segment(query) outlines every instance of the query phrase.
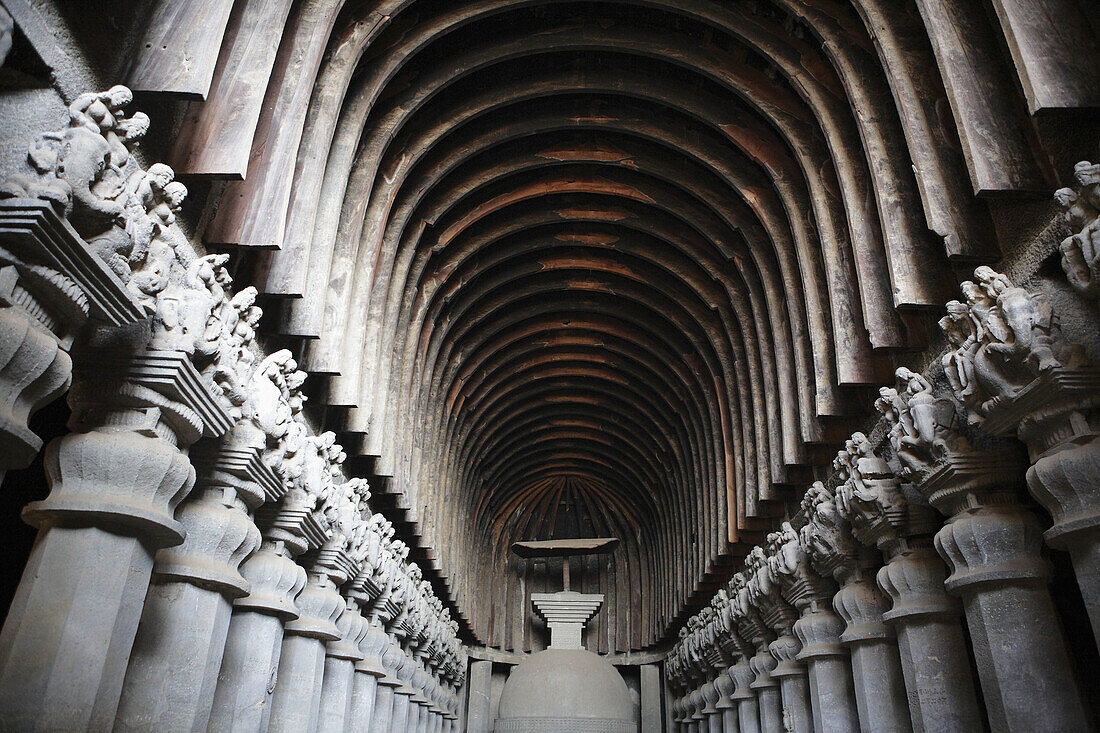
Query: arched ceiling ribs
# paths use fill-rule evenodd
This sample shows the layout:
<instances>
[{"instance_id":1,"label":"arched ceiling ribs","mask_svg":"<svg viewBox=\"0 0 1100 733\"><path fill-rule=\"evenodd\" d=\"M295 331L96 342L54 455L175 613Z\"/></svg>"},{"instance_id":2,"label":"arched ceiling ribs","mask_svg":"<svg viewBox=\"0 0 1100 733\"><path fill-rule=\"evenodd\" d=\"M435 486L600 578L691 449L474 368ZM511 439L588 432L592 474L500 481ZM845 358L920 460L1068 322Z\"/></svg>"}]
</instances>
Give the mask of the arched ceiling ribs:
<instances>
[{"instance_id":1,"label":"arched ceiling ribs","mask_svg":"<svg viewBox=\"0 0 1100 733\"><path fill-rule=\"evenodd\" d=\"M417 0L308 0L292 11L256 130L247 180L230 185L207 233L209 241L283 247L253 254L245 264L261 283L270 323L322 386L311 398L326 424L385 480L387 498L478 640L517 649L532 642L522 618L523 590L507 548L512 540L571 532L624 534L619 554L596 575L614 601L598 633L601 643L636 649L659 641L792 497L828 459L830 444L868 410L867 386L884 383L897 354L924 348L930 308L943 304L957 265L996 258L988 213L967 182L984 192L1028 189L1041 179L1042 156L1026 123L985 140L973 134L999 110L1016 120L1027 103L993 36L1028 32L1012 20L968 12L955 0L935 19L926 0L474 0L457 4ZM990 99L981 99L966 79L968 60L952 57L951 30L974 28L979 50L996 68Z\"/></svg>"}]
</instances>

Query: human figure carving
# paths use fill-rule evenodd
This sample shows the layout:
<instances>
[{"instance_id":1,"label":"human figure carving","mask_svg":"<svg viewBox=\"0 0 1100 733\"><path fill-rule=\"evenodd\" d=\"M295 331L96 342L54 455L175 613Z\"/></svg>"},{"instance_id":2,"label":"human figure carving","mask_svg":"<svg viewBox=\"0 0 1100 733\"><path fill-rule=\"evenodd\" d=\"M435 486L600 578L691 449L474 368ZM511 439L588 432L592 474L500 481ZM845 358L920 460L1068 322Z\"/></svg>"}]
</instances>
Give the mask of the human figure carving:
<instances>
[{"instance_id":1,"label":"human figure carving","mask_svg":"<svg viewBox=\"0 0 1100 733\"><path fill-rule=\"evenodd\" d=\"M1086 296L1094 298L1100 295L1100 164L1082 161L1075 166L1074 175L1079 189L1063 188L1055 192L1055 200L1063 208L1065 220L1072 234L1061 242L1062 265L1070 283Z\"/></svg>"},{"instance_id":2,"label":"human figure carving","mask_svg":"<svg viewBox=\"0 0 1100 733\"><path fill-rule=\"evenodd\" d=\"M1062 345L1057 342L1049 299L1044 294L1034 294L1015 286L1003 275L983 266L974 270L977 283L969 281L962 283L973 331L967 327L959 304L953 301L940 325L955 348L943 361L948 378L957 395L969 409L972 420L981 421L991 409L1004 400L1014 398L1017 392L1039 376L1063 365L1054 350ZM1064 356L1075 362L1078 356L1071 350L1063 350Z\"/></svg>"},{"instance_id":3,"label":"human figure carving","mask_svg":"<svg viewBox=\"0 0 1100 733\"><path fill-rule=\"evenodd\" d=\"M922 376L905 367L899 367L895 373L897 381L896 388L882 388L883 397L875 405L892 425L889 436L896 455L902 466L902 476L911 479L918 477L950 451L962 449L961 438L955 429L955 408L950 399L935 396L932 385Z\"/></svg>"}]
</instances>

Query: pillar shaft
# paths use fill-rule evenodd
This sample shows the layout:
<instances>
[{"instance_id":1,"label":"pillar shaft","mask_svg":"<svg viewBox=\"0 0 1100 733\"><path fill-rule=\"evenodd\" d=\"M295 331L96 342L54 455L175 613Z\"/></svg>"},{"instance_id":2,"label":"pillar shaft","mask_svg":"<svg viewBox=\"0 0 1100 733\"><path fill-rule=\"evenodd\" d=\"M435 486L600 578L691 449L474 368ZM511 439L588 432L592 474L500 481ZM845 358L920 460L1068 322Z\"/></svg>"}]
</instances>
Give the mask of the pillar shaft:
<instances>
[{"instance_id":1,"label":"pillar shaft","mask_svg":"<svg viewBox=\"0 0 1100 733\"><path fill-rule=\"evenodd\" d=\"M780 695L779 684L771 675L771 670L776 667L777 662L766 646L762 646L750 661L750 666L756 675L749 687L757 693L757 703L762 731L782 730L782 703Z\"/></svg>"},{"instance_id":2,"label":"pillar shaft","mask_svg":"<svg viewBox=\"0 0 1100 733\"><path fill-rule=\"evenodd\" d=\"M892 630L884 623L883 614L891 604L863 569L852 568L833 601L834 608L847 624L840 638L850 649L854 689L861 728L865 731L896 731L900 733L912 730L899 655Z\"/></svg>"},{"instance_id":3,"label":"pillar shaft","mask_svg":"<svg viewBox=\"0 0 1100 733\"><path fill-rule=\"evenodd\" d=\"M396 680L380 681L378 687L370 724L367 730L371 732L378 731L390 731L395 729L392 728L395 696L394 692Z\"/></svg>"},{"instance_id":4,"label":"pillar shaft","mask_svg":"<svg viewBox=\"0 0 1100 733\"><path fill-rule=\"evenodd\" d=\"M661 679L660 668L655 664L640 665L639 672L640 680L640 733L658 733L662 730L661 705Z\"/></svg>"},{"instance_id":5,"label":"pillar shaft","mask_svg":"<svg viewBox=\"0 0 1100 733\"><path fill-rule=\"evenodd\" d=\"M408 733L409 729L409 715L411 704L411 694L397 691L395 691L393 702L393 713L389 730L397 732L398 731Z\"/></svg>"},{"instance_id":6,"label":"pillar shaft","mask_svg":"<svg viewBox=\"0 0 1100 733\"><path fill-rule=\"evenodd\" d=\"M372 719L378 690L378 679L374 674L357 670L354 675L353 684L352 700L345 730L349 733L367 733L369 725Z\"/></svg>"},{"instance_id":7,"label":"pillar shaft","mask_svg":"<svg viewBox=\"0 0 1100 733\"><path fill-rule=\"evenodd\" d=\"M360 650L360 643L367 634L367 621L359 612L357 604L353 601L348 601L336 624L341 637L327 644L320 700L320 716L317 730L321 733L343 733L347 728L352 701L356 664L364 660L364 655Z\"/></svg>"},{"instance_id":8,"label":"pillar shaft","mask_svg":"<svg viewBox=\"0 0 1100 733\"><path fill-rule=\"evenodd\" d=\"M747 660L743 658L726 672L735 684L735 691L731 696L731 700L737 704L739 728L741 733L760 733L760 715L756 692L751 689L750 685L755 676Z\"/></svg>"},{"instance_id":9,"label":"pillar shaft","mask_svg":"<svg viewBox=\"0 0 1100 733\"><path fill-rule=\"evenodd\" d=\"M274 691L281 659L285 621L299 616L293 600L306 584L306 572L295 563L288 547L281 541L266 541L260 550L242 564L241 571L251 584L251 595L235 601L210 718L210 730L250 732L266 730L271 710L271 698Z\"/></svg>"},{"instance_id":10,"label":"pillar shaft","mask_svg":"<svg viewBox=\"0 0 1100 733\"><path fill-rule=\"evenodd\" d=\"M466 729L467 733L487 733L492 722L489 720L492 666L492 662L485 660L476 660L471 663L468 680L469 690L469 702L467 710L467 722Z\"/></svg>"},{"instance_id":11,"label":"pillar shaft","mask_svg":"<svg viewBox=\"0 0 1100 733\"><path fill-rule=\"evenodd\" d=\"M815 608L811 604L794 626L794 631L803 647L798 659L807 664L811 703L815 730L837 733L855 732L859 730L859 721L854 694L852 674L847 651L840 642L840 634L844 626L842 620L831 611L822 607Z\"/></svg>"},{"instance_id":12,"label":"pillar shaft","mask_svg":"<svg viewBox=\"0 0 1100 733\"><path fill-rule=\"evenodd\" d=\"M317 729L320 733L344 733L352 698L352 688L354 673L354 664L352 660L331 656L326 657L323 670L323 678L319 706L319 718Z\"/></svg>"},{"instance_id":13,"label":"pillar shaft","mask_svg":"<svg viewBox=\"0 0 1100 733\"><path fill-rule=\"evenodd\" d=\"M198 387L198 374L182 353L146 351L130 358L126 369L110 369L110 383L79 378L69 398L74 410L69 427L76 431L49 444L44 461L51 494L23 510L25 519L40 530L0 636L0 728L20 730L112 729L157 550L182 541L182 527L172 516L175 507L191 488L195 473L179 446L195 441L207 419L223 433L229 420L206 391L190 393L194 409L183 404L180 383Z\"/></svg>"},{"instance_id":14,"label":"pillar shaft","mask_svg":"<svg viewBox=\"0 0 1100 733\"><path fill-rule=\"evenodd\" d=\"M973 676L961 623L962 610L958 601L948 595L944 589L946 574L942 561L928 544L916 544L893 556L877 575L878 584L892 599L892 607L882 615L895 629L911 720L915 733L962 733L983 729L984 722L973 684Z\"/></svg>"},{"instance_id":15,"label":"pillar shaft","mask_svg":"<svg viewBox=\"0 0 1100 733\"><path fill-rule=\"evenodd\" d=\"M771 654L777 661L777 665L771 672L773 678L779 680L782 703L782 712L785 729L797 733L813 733L812 718L806 667L796 659L801 650L801 645L790 631L786 631L768 646Z\"/></svg>"},{"instance_id":16,"label":"pillar shaft","mask_svg":"<svg viewBox=\"0 0 1100 733\"><path fill-rule=\"evenodd\" d=\"M971 505L953 516L935 537L936 547L953 571L945 583L948 590L962 598L991 727L995 731L1041 731L1084 730L1088 728L1063 636L1048 589L1049 569L1041 556L1042 528L1035 516L1008 500L1005 504L993 497L984 504Z\"/></svg>"},{"instance_id":17,"label":"pillar shaft","mask_svg":"<svg viewBox=\"0 0 1100 733\"><path fill-rule=\"evenodd\" d=\"M306 587L298 597L296 603L300 612L299 618L288 622L286 626L277 678L271 704L270 731L290 733L314 730L318 724L326 655L326 643L340 638L340 632L335 623L345 606L325 568L317 566L310 574Z\"/></svg>"},{"instance_id":18,"label":"pillar shaft","mask_svg":"<svg viewBox=\"0 0 1100 733\"><path fill-rule=\"evenodd\" d=\"M115 730L184 730L203 731L207 728L230 621L232 600L247 594L248 583L237 570L243 558L259 547L260 534L247 513L246 498L256 505L264 498L261 488L244 473L240 477L224 470L215 462L205 465L196 490L176 515L188 532L183 545L159 551L126 677ZM241 451L256 469L264 468L257 451Z\"/></svg>"}]
</instances>

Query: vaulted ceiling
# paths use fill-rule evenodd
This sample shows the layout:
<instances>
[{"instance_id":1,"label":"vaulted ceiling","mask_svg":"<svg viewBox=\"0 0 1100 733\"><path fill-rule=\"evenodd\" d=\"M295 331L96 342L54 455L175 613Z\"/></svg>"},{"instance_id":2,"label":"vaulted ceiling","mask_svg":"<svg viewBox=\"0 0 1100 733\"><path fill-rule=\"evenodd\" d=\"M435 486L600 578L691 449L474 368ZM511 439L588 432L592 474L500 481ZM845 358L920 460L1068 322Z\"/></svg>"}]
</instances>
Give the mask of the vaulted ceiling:
<instances>
[{"instance_id":1,"label":"vaulted ceiling","mask_svg":"<svg viewBox=\"0 0 1100 733\"><path fill-rule=\"evenodd\" d=\"M302 364L325 388L311 397L316 416L386 484L378 491L418 537L419 553L477 641L504 648L530 648L524 598L534 580L507 553L513 540L610 533L624 541L609 562L593 564L587 583L611 598L599 631L602 650L642 649L660 641L806 482L847 427L868 414L867 389L888 381L894 356L927 346L929 316L950 297L962 268L999 258L986 200L1052 190L1051 163L1031 114L1098 104L1095 85L1078 69L1038 65L1044 21L1022 20L1022 0L994 0L995 15L969 0L653 0L610 1L240 0L232 6L208 96L190 104L170 160L181 175L230 180L204 236L209 246L245 249L244 266L264 294L269 338L299 346ZM1062 36L1097 54L1076 0L1049 0L1063 15ZM240 80L257 69L257 53L272 71L260 90Z\"/></svg>"}]
</instances>

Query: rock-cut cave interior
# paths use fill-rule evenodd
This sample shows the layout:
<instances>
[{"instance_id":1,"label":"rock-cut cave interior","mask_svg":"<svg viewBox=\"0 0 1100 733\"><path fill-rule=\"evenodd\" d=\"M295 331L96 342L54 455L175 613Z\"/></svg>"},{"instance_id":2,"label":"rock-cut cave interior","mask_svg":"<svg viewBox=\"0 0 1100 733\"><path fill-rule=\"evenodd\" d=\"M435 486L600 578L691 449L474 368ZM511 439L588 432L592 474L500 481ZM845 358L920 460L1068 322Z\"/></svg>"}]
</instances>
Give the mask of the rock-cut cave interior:
<instances>
[{"instance_id":1,"label":"rock-cut cave interior","mask_svg":"<svg viewBox=\"0 0 1100 733\"><path fill-rule=\"evenodd\" d=\"M1096 0L0 0L0 612L0 733L1079 733L1100 729L1100 14Z\"/></svg>"}]
</instances>

